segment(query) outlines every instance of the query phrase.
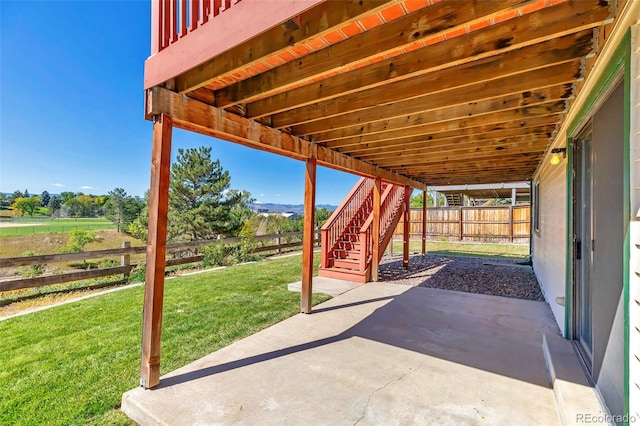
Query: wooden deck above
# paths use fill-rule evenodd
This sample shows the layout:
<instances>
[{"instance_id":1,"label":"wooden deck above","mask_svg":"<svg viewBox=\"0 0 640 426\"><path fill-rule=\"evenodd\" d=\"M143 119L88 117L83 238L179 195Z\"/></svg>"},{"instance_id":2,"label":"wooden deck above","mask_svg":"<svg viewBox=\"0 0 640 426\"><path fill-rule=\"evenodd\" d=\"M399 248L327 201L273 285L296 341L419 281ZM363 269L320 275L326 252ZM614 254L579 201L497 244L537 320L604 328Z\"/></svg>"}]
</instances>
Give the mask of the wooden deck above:
<instances>
[{"instance_id":1,"label":"wooden deck above","mask_svg":"<svg viewBox=\"0 0 640 426\"><path fill-rule=\"evenodd\" d=\"M488 183L530 180L597 57L626 1L582 0L485 0L291 1L236 0L170 1L154 3L154 54L144 67L148 118L161 113L171 114L175 126L300 159L316 157L319 164L424 189L425 185ZM239 35L225 33L225 27L234 24ZM270 14L264 5L274 5Z\"/></svg>"}]
</instances>

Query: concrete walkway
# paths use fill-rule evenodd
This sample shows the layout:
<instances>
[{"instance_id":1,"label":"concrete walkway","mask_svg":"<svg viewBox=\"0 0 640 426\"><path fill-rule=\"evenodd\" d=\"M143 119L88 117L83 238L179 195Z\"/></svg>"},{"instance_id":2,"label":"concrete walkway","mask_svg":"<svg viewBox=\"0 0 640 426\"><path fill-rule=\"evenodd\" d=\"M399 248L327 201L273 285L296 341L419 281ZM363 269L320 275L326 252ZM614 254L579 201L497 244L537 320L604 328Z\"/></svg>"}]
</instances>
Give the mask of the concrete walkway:
<instances>
[{"instance_id":1,"label":"concrete walkway","mask_svg":"<svg viewBox=\"0 0 640 426\"><path fill-rule=\"evenodd\" d=\"M212 425L216 424L277 425L388 425L427 424L450 425L558 425L559 421L554 396L547 378L541 345L543 334L560 334L546 303L382 283L368 283L317 306L311 315L297 315L207 356L163 377L160 386L153 390L134 389L123 396L122 410L142 425Z\"/></svg>"},{"instance_id":2,"label":"concrete walkway","mask_svg":"<svg viewBox=\"0 0 640 426\"><path fill-rule=\"evenodd\" d=\"M312 293L320 293L329 295L334 297L344 293L362 285L362 284L352 282L343 280L329 278L325 277L315 276L313 278L312 289ZM288 285L288 291L301 292L301 280Z\"/></svg>"}]
</instances>

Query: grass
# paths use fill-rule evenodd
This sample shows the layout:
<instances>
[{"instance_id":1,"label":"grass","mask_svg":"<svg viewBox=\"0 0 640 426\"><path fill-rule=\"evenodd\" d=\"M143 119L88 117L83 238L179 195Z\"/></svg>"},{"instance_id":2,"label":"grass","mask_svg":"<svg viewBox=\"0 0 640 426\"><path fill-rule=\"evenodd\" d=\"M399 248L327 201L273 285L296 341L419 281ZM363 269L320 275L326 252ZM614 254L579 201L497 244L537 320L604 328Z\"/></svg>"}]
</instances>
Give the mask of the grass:
<instances>
[{"instance_id":1,"label":"grass","mask_svg":"<svg viewBox=\"0 0 640 426\"><path fill-rule=\"evenodd\" d=\"M0 237L47 233L69 232L74 229L92 230L115 229L115 225L107 219L94 218L88 219L54 219L21 217L17 218L10 222L4 222L4 226L0 228ZM17 226L10 226L5 224L9 223Z\"/></svg>"},{"instance_id":2,"label":"grass","mask_svg":"<svg viewBox=\"0 0 640 426\"><path fill-rule=\"evenodd\" d=\"M427 241L426 246L427 254L436 254L479 257L496 258L508 258L523 259L529 257L529 244L523 244L472 243L460 242L434 241ZM411 252L421 253L421 241L411 241L409 249ZM402 241L394 241L393 249L395 253L402 253Z\"/></svg>"},{"instance_id":3,"label":"grass","mask_svg":"<svg viewBox=\"0 0 640 426\"><path fill-rule=\"evenodd\" d=\"M39 254L49 254L58 253L66 248L69 238L70 232L57 232L33 234L6 236L0 236L0 257L6 258L23 256L26 251L33 251ZM145 245L145 242L140 241L129 235L112 229L103 229L95 231L98 238L95 242L90 243L85 246L85 251L88 251L122 247L123 241L128 241L133 246L138 246Z\"/></svg>"},{"instance_id":4,"label":"grass","mask_svg":"<svg viewBox=\"0 0 640 426\"><path fill-rule=\"evenodd\" d=\"M47 425L63 424L124 425L132 424L118 409L122 393L138 385L143 287L136 287L0 322L0 424ZM232 267L217 271L173 279L166 282L163 326L162 375L294 314L299 311L299 294L287 291L286 284L298 280L301 274L301 261L299 255L286 258ZM314 295L314 304L328 297Z\"/></svg>"}]
</instances>

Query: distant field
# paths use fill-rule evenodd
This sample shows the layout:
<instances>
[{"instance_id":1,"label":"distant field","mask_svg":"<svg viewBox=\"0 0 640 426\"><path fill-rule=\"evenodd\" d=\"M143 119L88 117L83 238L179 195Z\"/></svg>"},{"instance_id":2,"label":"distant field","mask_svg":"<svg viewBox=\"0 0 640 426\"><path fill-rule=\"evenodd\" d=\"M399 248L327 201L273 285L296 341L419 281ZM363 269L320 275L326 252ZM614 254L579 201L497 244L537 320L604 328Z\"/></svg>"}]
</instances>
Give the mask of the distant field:
<instances>
[{"instance_id":1,"label":"distant field","mask_svg":"<svg viewBox=\"0 0 640 426\"><path fill-rule=\"evenodd\" d=\"M15 219L4 221L0 221L0 237L7 236L26 235L40 233L65 232L69 232L75 229L91 230L114 229L115 227L113 223L106 219L93 218L87 219L59 219L37 218L13 218Z\"/></svg>"}]
</instances>

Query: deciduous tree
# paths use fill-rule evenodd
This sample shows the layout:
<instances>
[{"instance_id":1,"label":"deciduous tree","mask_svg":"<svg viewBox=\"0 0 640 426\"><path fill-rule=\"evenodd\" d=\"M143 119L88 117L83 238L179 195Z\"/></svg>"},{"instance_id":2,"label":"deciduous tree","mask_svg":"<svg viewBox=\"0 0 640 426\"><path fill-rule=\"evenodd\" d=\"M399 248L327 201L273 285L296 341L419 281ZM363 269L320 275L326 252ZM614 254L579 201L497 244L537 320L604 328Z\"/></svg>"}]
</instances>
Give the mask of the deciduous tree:
<instances>
[{"instance_id":1,"label":"deciduous tree","mask_svg":"<svg viewBox=\"0 0 640 426\"><path fill-rule=\"evenodd\" d=\"M16 199L12 205L13 209L21 211L23 215L27 214L32 217L36 209L40 206L41 200L37 195L32 197L20 197Z\"/></svg>"}]
</instances>

